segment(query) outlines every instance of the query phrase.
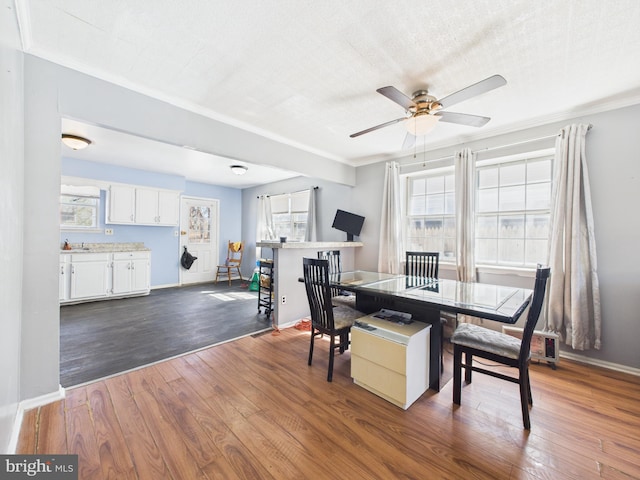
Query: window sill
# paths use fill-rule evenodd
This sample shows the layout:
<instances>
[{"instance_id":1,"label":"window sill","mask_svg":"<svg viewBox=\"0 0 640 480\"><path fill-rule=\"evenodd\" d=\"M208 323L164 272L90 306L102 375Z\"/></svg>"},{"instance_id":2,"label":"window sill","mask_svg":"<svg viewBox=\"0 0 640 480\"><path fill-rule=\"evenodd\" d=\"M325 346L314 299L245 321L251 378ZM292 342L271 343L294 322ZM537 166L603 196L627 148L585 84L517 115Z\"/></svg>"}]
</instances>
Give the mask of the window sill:
<instances>
[{"instance_id":1,"label":"window sill","mask_svg":"<svg viewBox=\"0 0 640 480\"><path fill-rule=\"evenodd\" d=\"M536 268L518 267L509 267L489 265L477 265L476 270L478 274L486 274L505 275L525 277L535 278L536 272ZM455 271L457 266L453 263L445 262L440 262L440 268L449 271Z\"/></svg>"},{"instance_id":2,"label":"window sill","mask_svg":"<svg viewBox=\"0 0 640 480\"><path fill-rule=\"evenodd\" d=\"M77 228L61 227L60 230L61 232L74 233L104 233L103 229L97 228Z\"/></svg>"}]
</instances>

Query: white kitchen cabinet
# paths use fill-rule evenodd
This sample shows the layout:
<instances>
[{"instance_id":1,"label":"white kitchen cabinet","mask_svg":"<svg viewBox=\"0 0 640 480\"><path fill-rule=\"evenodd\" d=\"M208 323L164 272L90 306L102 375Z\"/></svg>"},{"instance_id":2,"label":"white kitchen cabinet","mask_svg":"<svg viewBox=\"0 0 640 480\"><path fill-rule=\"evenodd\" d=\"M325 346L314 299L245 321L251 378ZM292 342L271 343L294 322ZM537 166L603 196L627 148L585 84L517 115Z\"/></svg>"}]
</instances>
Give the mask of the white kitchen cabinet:
<instances>
[{"instance_id":1,"label":"white kitchen cabinet","mask_svg":"<svg viewBox=\"0 0 640 480\"><path fill-rule=\"evenodd\" d=\"M174 226L178 225L179 217L179 192L140 188L136 188L136 195L135 218L136 224Z\"/></svg>"},{"instance_id":2,"label":"white kitchen cabinet","mask_svg":"<svg viewBox=\"0 0 640 480\"><path fill-rule=\"evenodd\" d=\"M140 252L119 252L113 254L113 281L111 294L115 295L119 295L144 292L148 292L150 288L150 253L145 251Z\"/></svg>"},{"instance_id":3,"label":"white kitchen cabinet","mask_svg":"<svg viewBox=\"0 0 640 480\"><path fill-rule=\"evenodd\" d=\"M60 269L59 298L61 304L65 304L130 296L144 295L150 293L150 251L139 251L92 253L65 253L60 255Z\"/></svg>"},{"instance_id":4,"label":"white kitchen cabinet","mask_svg":"<svg viewBox=\"0 0 640 480\"><path fill-rule=\"evenodd\" d=\"M69 299L74 300L90 298L99 298L108 296L110 292L110 259L111 255L107 253L85 253L71 255L70 262L71 275L70 284L70 292Z\"/></svg>"},{"instance_id":5,"label":"white kitchen cabinet","mask_svg":"<svg viewBox=\"0 0 640 480\"><path fill-rule=\"evenodd\" d=\"M135 223L136 193L136 187L127 185L111 185L108 192L107 199L107 208L106 223L127 224L131 224Z\"/></svg>"},{"instance_id":6,"label":"white kitchen cabinet","mask_svg":"<svg viewBox=\"0 0 640 480\"><path fill-rule=\"evenodd\" d=\"M61 302L67 300L69 296L70 282L70 262L69 255L60 255L59 274L59 299Z\"/></svg>"}]
</instances>

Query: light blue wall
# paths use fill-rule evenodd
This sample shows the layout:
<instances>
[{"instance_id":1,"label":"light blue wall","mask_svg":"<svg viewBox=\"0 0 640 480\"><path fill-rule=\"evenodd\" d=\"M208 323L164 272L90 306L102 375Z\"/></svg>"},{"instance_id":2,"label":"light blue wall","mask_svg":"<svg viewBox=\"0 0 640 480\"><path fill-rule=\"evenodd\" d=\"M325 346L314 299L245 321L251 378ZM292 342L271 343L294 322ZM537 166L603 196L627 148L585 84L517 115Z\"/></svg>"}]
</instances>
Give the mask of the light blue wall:
<instances>
[{"instance_id":1,"label":"light blue wall","mask_svg":"<svg viewBox=\"0 0 640 480\"><path fill-rule=\"evenodd\" d=\"M184 177L166 174L146 172L134 169L67 158L62 158L62 175L98 180L104 182L113 182L176 190L184 195L216 199L220 204L218 262L226 258L226 239L240 239L241 225L242 199L241 190L187 181ZM98 226L101 231L96 233L60 231L60 243L68 239L72 243L95 243L110 242L119 243L142 242L152 251L151 270L151 287L179 284L179 260L180 254L179 237L174 234L178 227L123 225L105 225L106 190L101 190L101 203ZM107 226L113 229L113 235L106 236L103 229Z\"/></svg>"}]
</instances>

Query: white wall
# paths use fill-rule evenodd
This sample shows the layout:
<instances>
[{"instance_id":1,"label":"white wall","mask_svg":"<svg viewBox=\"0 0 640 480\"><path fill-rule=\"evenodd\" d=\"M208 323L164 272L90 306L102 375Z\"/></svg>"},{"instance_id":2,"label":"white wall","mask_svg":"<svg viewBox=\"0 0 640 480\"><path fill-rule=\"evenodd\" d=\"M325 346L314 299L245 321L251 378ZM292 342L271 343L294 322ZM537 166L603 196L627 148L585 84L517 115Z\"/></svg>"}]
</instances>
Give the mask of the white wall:
<instances>
[{"instance_id":1,"label":"white wall","mask_svg":"<svg viewBox=\"0 0 640 480\"><path fill-rule=\"evenodd\" d=\"M24 131L23 112L23 56L18 50L19 37L11 0L3 0L0 4L0 73L0 174L0 284L0 323L2 327L0 338L0 453L9 453L12 432L20 398L19 382L20 376L20 339L22 283L22 224L23 210L23 135Z\"/></svg>"},{"instance_id":2,"label":"white wall","mask_svg":"<svg viewBox=\"0 0 640 480\"><path fill-rule=\"evenodd\" d=\"M637 344L640 337L640 227L640 215L636 212L640 201L640 138L637 131L640 124L640 105L628 107L537 127L466 144L475 151L511 144L555 134L564 126L571 123L590 123L594 126L587 136L586 154L591 184L602 308L602 349L580 352L564 347L567 351L597 360L640 369L640 349ZM356 256L357 268L368 270L377 268L380 216L379 200L384 178L384 164L380 163L357 168L356 186L353 190L353 208L359 209L367 218L361 239L365 243ZM526 277L491 274L487 273L480 276L480 281L507 285L532 286L534 282ZM455 146L425 153L424 160L437 159L454 153ZM532 144L525 144L502 151L492 151L496 155L511 154L532 148ZM424 158L405 157L398 160L403 164L413 163ZM552 140L544 142L545 146L554 145ZM540 147L542 142L537 142L536 147Z\"/></svg>"}]
</instances>

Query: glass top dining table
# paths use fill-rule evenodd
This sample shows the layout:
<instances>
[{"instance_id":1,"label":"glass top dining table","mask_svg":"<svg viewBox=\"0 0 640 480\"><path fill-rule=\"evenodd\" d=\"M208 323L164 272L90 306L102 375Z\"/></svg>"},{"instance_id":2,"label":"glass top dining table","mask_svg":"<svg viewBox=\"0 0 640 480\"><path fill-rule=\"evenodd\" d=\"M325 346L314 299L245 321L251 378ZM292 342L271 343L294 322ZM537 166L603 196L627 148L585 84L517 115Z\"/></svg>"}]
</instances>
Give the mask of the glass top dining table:
<instances>
[{"instance_id":1,"label":"glass top dining table","mask_svg":"<svg viewBox=\"0 0 640 480\"><path fill-rule=\"evenodd\" d=\"M373 296L383 296L415 302L438 310L470 315L510 324L515 323L526 308L531 298L533 290L482 283L463 282L447 279L435 279L359 270L330 274L330 284L340 289Z\"/></svg>"}]
</instances>

